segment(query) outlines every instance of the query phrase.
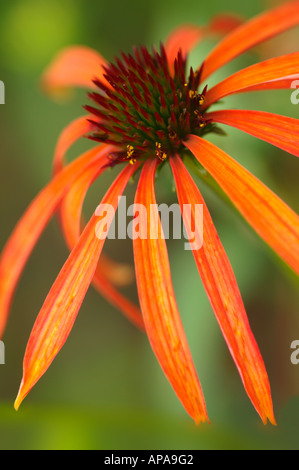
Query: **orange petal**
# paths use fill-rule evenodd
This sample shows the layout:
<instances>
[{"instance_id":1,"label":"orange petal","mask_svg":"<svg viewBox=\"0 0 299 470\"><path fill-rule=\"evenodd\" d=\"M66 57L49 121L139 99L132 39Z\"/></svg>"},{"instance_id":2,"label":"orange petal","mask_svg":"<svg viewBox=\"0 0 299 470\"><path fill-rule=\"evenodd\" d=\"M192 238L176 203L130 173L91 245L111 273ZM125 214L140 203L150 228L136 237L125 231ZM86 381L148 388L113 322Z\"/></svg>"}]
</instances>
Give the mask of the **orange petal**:
<instances>
[{"instance_id":1,"label":"orange petal","mask_svg":"<svg viewBox=\"0 0 299 470\"><path fill-rule=\"evenodd\" d=\"M142 316L140 310L124 296L114 288L109 279L109 274L114 280L118 275L118 280L124 284L123 276L129 275L129 280L131 280L131 274L130 267L125 264L121 265L114 263L106 256L103 264L101 260L102 256L99 261L93 280L93 284L101 294L107 300L115 306L131 321L140 329L144 329ZM87 169L84 173L72 186L63 200L60 210L60 221L62 225L63 232L70 251L74 248L80 237L81 229L81 216L83 203L88 190L94 181L105 168L96 174L92 167Z\"/></svg>"},{"instance_id":2,"label":"orange petal","mask_svg":"<svg viewBox=\"0 0 299 470\"><path fill-rule=\"evenodd\" d=\"M145 161L135 197L135 204L145 207L147 220L143 218L144 214L140 213L140 225L147 238L134 238L133 243L138 292L146 330L152 347L163 370L186 410L197 424L208 420L204 398L196 373L183 328L174 295L166 246L165 241L161 235L161 223L158 214L154 192L154 179L157 163L155 159ZM158 237L151 237L152 233L157 233ZM147 221L150 220L150 226L147 227ZM152 215L149 219L151 209L152 207ZM135 205L135 218L137 209Z\"/></svg>"},{"instance_id":3,"label":"orange petal","mask_svg":"<svg viewBox=\"0 0 299 470\"><path fill-rule=\"evenodd\" d=\"M191 24L178 27L172 32L166 40L165 45L165 49L168 61L169 68L171 69L171 73L173 73L174 67L174 62L180 49L184 55L191 51L200 41L204 34L204 28Z\"/></svg>"},{"instance_id":4,"label":"orange petal","mask_svg":"<svg viewBox=\"0 0 299 470\"><path fill-rule=\"evenodd\" d=\"M54 154L53 169L53 174L55 175L63 169L65 165L64 159L67 151L75 142L93 129L93 124L88 121L89 115L79 118L70 123L62 132L58 140ZM107 280L118 286L124 286L130 284L134 279L134 271L132 267L124 263L116 263L102 253L100 260L98 270L102 272L101 277L105 276Z\"/></svg>"},{"instance_id":5,"label":"orange petal","mask_svg":"<svg viewBox=\"0 0 299 470\"><path fill-rule=\"evenodd\" d=\"M15 403L15 408L18 409L22 401L32 388L46 371L64 344L67 339L94 274L105 239L102 235L106 235L105 225L109 226L112 220L102 219L99 223L97 215L93 215L75 247L64 265L51 289L37 318L30 336L24 359L23 370L23 377L18 396ZM118 198L122 193L135 170L135 166L128 165L121 173L112 185L102 200L102 204L109 204L116 210L118 203Z\"/></svg>"},{"instance_id":6,"label":"orange petal","mask_svg":"<svg viewBox=\"0 0 299 470\"><path fill-rule=\"evenodd\" d=\"M211 143L195 135L190 135L185 143L186 147L192 152L197 159L212 176L228 196L247 221L254 229L272 248L281 258L293 268L295 272L299 273L299 216L294 212L276 195L260 181L223 151Z\"/></svg>"},{"instance_id":7,"label":"orange petal","mask_svg":"<svg viewBox=\"0 0 299 470\"><path fill-rule=\"evenodd\" d=\"M211 119L216 122L231 126L237 128L254 136L270 143L296 156L299 156L299 120L283 116L265 112L242 110L222 110L205 114L207 119Z\"/></svg>"},{"instance_id":8,"label":"orange petal","mask_svg":"<svg viewBox=\"0 0 299 470\"><path fill-rule=\"evenodd\" d=\"M202 76L202 81L206 80L209 76L225 64L232 60L249 49L262 42L282 32L295 26L299 23L299 1L297 0L282 5L270 11L268 11L254 18L238 28L234 30L219 43L208 56L205 61Z\"/></svg>"},{"instance_id":9,"label":"orange petal","mask_svg":"<svg viewBox=\"0 0 299 470\"><path fill-rule=\"evenodd\" d=\"M266 82L261 83L257 85L251 86L242 90L243 94L245 92L264 91L266 90L283 89L288 89L292 88L292 85L295 80L299 79L299 74L292 76L288 78L273 80Z\"/></svg>"},{"instance_id":10,"label":"orange petal","mask_svg":"<svg viewBox=\"0 0 299 470\"><path fill-rule=\"evenodd\" d=\"M171 165L175 180L178 197L186 229L190 240L194 236L191 227L197 229L200 233L196 236L198 240L203 232L203 243L201 248L192 251L203 283L224 337L241 376L245 388L254 406L266 425L267 417L275 425L275 421L269 382L265 367L259 350L251 330L233 271L215 228L207 207L203 198L180 158L177 156L170 159ZM203 226L196 216L196 205L203 205ZM191 205L191 211L186 214L184 207L187 203Z\"/></svg>"},{"instance_id":11,"label":"orange petal","mask_svg":"<svg viewBox=\"0 0 299 470\"><path fill-rule=\"evenodd\" d=\"M47 93L55 95L59 95L72 87L96 88L92 81L95 78L101 79L103 75L102 65L106 64L105 59L96 51L90 48L82 46L72 46L66 48L59 52L42 76L42 85Z\"/></svg>"},{"instance_id":12,"label":"orange petal","mask_svg":"<svg viewBox=\"0 0 299 470\"><path fill-rule=\"evenodd\" d=\"M98 167L96 172L93 166L92 166L82 173L67 191L62 201L60 210L62 227L66 241L71 250L73 249L80 237L81 233L81 213L86 194L89 188L105 169L104 163L106 163L110 151L111 153L111 147L102 146L99 155L102 160L102 165Z\"/></svg>"},{"instance_id":13,"label":"orange petal","mask_svg":"<svg viewBox=\"0 0 299 470\"><path fill-rule=\"evenodd\" d=\"M46 186L34 200L20 220L4 249L0 261L0 337L2 336L7 320L10 305L15 288L27 260L34 246L49 220L58 206L64 194L68 188L81 173L90 165L98 166L100 161L100 148L96 147L83 155L69 165L60 173Z\"/></svg>"},{"instance_id":14,"label":"orange petal","mask_svg":"<svg viewBox=\"0 0 299 470\"><path fill-rule=\"evenodd\" d=\"M232 75L206 92L204 108L206 108L224 97L234 93L238 93L248 91L246 88L255 86L278 79L285 79L290 76L298 74L299 64L299 52L289 54L259 63L255 64Z\"/></svg>"},{"instance_id":15,"label":"orange petal","mask_svg":"<svg viewBox=\"0 0 299 470\"><path fill-rule=\"evenodd\" d=\"M241 23L241 19L238 16L230 14L222 14L214 17L209 25L205 27L201 27L191 24L178 27L170 34L165 43L165 48L168 60L169 67L173 73L173 67L174 61L177 56L179 50L181 49L183 54L184 55L188 53L199 43L202 38L208 37L211 35L224 35L236 28Z\"/></svg>"},{"instance_id":16,"label":"orange petal","mask_svg":"<svg viewBox=\"0 0 299 470\"><path fill-rule=\"evenodd\" d=\"M64 168L64 159L65 155L68 150L77 140L90 132L93 128L92 123L88 121L89 115L87 115L82 117L78 118L70 123L62 132L59 137L56 147L54 155L53 166L53 171L54 175L55 175Z\"/></svg>"},{"instance_id":17,"label":"orange petal","mask_svg":"<svg viewBox=\"0 0 299 470\"><path fill-rule=\"evenodd\" d=\"M105 298L119 309L135 324L141 329L143 326L143 321L139 310L136 306L117 291L110 283L120 286L129 285L134 278L134 273L132 267L123 263L116 263L102 253L94 278L93 284L96 288ZM96 175L92 168L82 176L78 182L74 184L65 198L59 212L59 221L63 228L63 232L65 236L69 249L73 248L80 235L81 226L80 222L83 202L87 191L89 187L95 179ZM92 129L92 125L87 119L88 115L77 119L67 126L61 134L56 147L54 159L54 176L64 168L64 158L65 154L71 145L78 139ZM103 152L107 155L107 151L103 146Z\"/></svg>"}]
</instances>

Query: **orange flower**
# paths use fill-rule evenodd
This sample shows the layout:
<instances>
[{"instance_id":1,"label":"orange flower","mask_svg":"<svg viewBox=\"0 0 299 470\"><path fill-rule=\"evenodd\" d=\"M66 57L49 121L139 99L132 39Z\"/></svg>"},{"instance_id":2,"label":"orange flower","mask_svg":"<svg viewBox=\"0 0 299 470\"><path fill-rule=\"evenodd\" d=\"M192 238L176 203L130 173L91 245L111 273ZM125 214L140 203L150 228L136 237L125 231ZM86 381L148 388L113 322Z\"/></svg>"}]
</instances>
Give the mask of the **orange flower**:
<instances>
[{"instance_id":1,"label":"orange flower","mask_svg":"<svg viewBox=\"0 0 299 470\"><path fill-rule=\"evenodd\" d=\"M208 79L212 73L253 46L298 24L299 20L299 1L292 1L243 24L236 16L219 16L204 28L188 25L174 31L160 51L149 52L145 47L135 48L133 54L123 55L113 63L108 63L96 52L84 47L71 47L61 52L42 77L44 88L50 93L62 92L72 85L92 88L89 97L94 104L84 107L89 114L74 121L62 133L55 152L53 179L38 195L19 222L2 254L0 266L0 331L4 330L12 297L21 272L38 238L54 212L58 212L61 226L71 252L48 295L35 323L25 352L23 381L15 404L16 410L24 398L48 368L67 339L87 290L92 283L139 327L145 329L154 352L165 374L186 410L197 423L208 421L205 402L181 322L172 285L168 256L155 198L154 182L158 166L170 163L186 229L191 240L191 226L203 231L203 247L193 250L196 265L220 327L249 397L264 423L275 423L269 382L263 361L249 324L234 274L202 196L183 163L185 155L196 159L210 174L253 228L294 271L299 271L299 218L282 200L245 169L224 152L203 138L208 132L218 132L218 123L232 126L270 143L294 155L299 156L299 120L258 111L239 110L211 111L210 107L230 94L270 89L288 88L293 80L299 77L299 52L275 58L253 65L230 76L212 88L208 88ZM119 164L125 164L101 202L115 208L131 176L141 170L135 200L136 216L141 203L148 214L154 215L150 228L140 219L141 228L147 236L133 239L136 279L141 311L118 292L117 287L131 277L130 268L112 263L107 257L99 260L107 232L107 222L94 215L86 225L81 219L82 207L87 190L107 167L119 168ZM187 54L202 38L211 34L226 35L200 66L187 74ZM85 135L100 143L71 163L65 165L64 156L71 144ZM197 203L203 206L203 222L199 226L195 209ZM184 204L190 204L193 209L186 215L183 210ZM160 236L151 238L153 229Z\"/></svg>"}]
</instances>

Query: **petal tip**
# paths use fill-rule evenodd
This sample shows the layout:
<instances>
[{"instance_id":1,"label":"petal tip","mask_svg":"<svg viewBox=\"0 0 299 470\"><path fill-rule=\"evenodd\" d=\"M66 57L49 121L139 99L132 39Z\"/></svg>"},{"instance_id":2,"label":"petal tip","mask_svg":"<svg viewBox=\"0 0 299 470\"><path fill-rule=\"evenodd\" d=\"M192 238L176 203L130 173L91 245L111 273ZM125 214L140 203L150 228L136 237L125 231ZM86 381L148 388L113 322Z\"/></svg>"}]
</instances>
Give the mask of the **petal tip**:
<instances>
[{"instance_id":1,"label":"petal tip","mask_svg":"<svg viewBox=\"0 0 299 470\"><path fill-rule=\"evenodd\" d=\"M23 385L21 384L19 392L16 399L14 403L14 407L15 411L18 411L20 406L24 399L26 395L22 392L23 388Z\"/></svg>"},{"instance_id":2,"label":"petal tip","mask_svg":"<svg viewBox=\"0 0 299 470\"><path fill-rule=\"evenodd\" d=\"M269 412L261 413L259 413L265 427L268 423L268 420L273 426L277 426L277 423L274 414L273 409L270 409Z\"/></svg>"},{"instance_id":3,"label":"petal tip","mask_svg":"<svg viewBox=\"0 0 299 470\"><path fill-rule=\"evenodd\" d=\"M14 403L14 408L17 412L19 410L20 406L32 388L31 382L30 384L28 381L28 379L23 376L19 389L18 394Z\"/></svg>"},{"instance_id":4,"label":"petal tip","mask_svg":"<svg viewBox=\"0 0 299 470\"><path fill-rule=\"evenodd\" d=\"M209 424L207 425L211 424L211 423L207 415L202 416L196 417L193 418L195 422L196 426L199 426L203 424Z\"/></svg>"},{"instance_id":5,"label":"petal tip","mask_svg":"<svg viewBox=\"0 0 299 470\"><path fill-rule=\"evenodd\" d=\"M277 426L277 423L273 413L272 412L271 416L268 417L269 422L274 426Z\"/></svg>"}]
</instances>

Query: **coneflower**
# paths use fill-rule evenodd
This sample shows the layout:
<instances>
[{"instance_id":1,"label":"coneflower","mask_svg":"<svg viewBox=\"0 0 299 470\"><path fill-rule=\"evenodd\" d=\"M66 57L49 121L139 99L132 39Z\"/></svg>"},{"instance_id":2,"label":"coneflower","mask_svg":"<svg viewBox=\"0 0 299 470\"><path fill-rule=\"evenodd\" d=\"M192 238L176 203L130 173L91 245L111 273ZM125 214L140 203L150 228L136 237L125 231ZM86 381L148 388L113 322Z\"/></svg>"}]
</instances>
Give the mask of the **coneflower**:
<instances>
[{"instance_id":1,"label":"coneflower","mask_svg":"<svg viewBox=\"0 0 299 470\"><path fill-rule=\"evenodd\" d=\"M145 329L154 352L165 374L186 410L197 423L208 421L205 402L182 326L173 289L167 251L156 204L154 184L158 166L170 164L180 205L190 204L192 208L188 218L182 212L186 230L197 226L195 205L203 205L203 247L193 250L196 265L220 327L249 397L264 422L275 423L269 382L263 361L249 324L234 274L201 194L184 165L184 157L194 158L214 179L248 222L272 249L297 273L299 269L299 218L281 199L227 154L204 138L208 133L219 132L219 123L235 127L270 143L294 155L299 156L299 120L263 112L243 110L210 110L211 106L231 94L270 89L289 88L293 80L299 77L299 52L270 59L243 69L211 88L207 80L212 73L251 47L299 23L299 1L293 1L240 25L234 17L219 18L207 28L185 26L175 31L159 49L134 48L132 54L123 54L109 64L96 52L84 47L67 48L55 59L43 77L43 86L51 92L74 85L91 88L87 109L88 115L74 121L63 131L55 152L53 180L42 190L21 219L3 252L0 267L0 325L3 332L16 283L27 259L39 236L54 212L58 211L61 224L71 252L48 295L35 323L25 353L23 378L16 402L16 408L48 368L68 337L88 288L92 282L113 301L140 327ZM82 230L81 212L85 194L93 182L110 166L116 171L123 167L101 202L116 208L130 178L140 173L135 199L136 206L142 203L148 214L156 207L153 226L144 228L148 236L134 239L133 243L136 277L141 313L119 294L98 264L107 231L105 224L95 214ZM205 34L230 31L199 67L187 69L187 54ZM64 164L64 155L73 142L86 134L99 144L68 165ZM150 237L152 228L160 235L155 238Z\"/></svg>"}]
</instances>

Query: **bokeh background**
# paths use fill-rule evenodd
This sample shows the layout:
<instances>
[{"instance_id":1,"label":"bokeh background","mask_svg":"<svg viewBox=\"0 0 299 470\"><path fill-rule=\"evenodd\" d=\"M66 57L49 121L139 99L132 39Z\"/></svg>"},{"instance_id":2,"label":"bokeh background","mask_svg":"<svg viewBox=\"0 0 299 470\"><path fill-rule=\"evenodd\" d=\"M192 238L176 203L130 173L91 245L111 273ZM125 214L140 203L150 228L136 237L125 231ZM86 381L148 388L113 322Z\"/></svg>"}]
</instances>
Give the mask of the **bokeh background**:
<instances>
[{"instance_id":1,"label":"bokeh background","mask_svg":"<svg viewBox=\"0 0 299 470\"><path fill-rule=\"evenodd\" d=\"M12 307L10 321L4 338L6 349L6 364L0 366L0 449L242 449L299 448L299 365L290 364L291 342L299 338L298 281L248 226L198 179L222 241L232 263L252 327L263 355L270 378L278 427L264 427L248 399L225 344L202 286L191 254L183 250L183 241L168 242L175 290L184 325L205 395L211 423L197 428L185 413L160 369L144 334L140 332L91 288L85 300L68 341L50 368L16 413L13 408L22 373L22 359L30 332L44 299L68 254L56 221L52 220L33 253L20 282ZM173 28L183 23L205 24L214 15L226 10L248 18L278 2L261 0L242 2L236 0L200 2L196 0L105 1L63 0L12 0L0 3L0 78L6 85L6 104L0 107L0 188L1 221L0 242L3 246L19 217L32 199L50 178L52 155L59 133L66 124L82 114L82 105L86 103L85 91L80 90L66 103L52 102L40 89L39 76L60 47L72 44L84 44L98 49L105 58L111 59L121 50L130 51L133 44L157 45L166 38ZM227 128L228 136L211 138L273 189L298 212L298 162L295 157L238 131ZM271 111L299 118L299 107L290 103L290 90L234 96L226 100L226 106ZM213 82L255 61L298 50L299 29L280 36L242 56L213 77ZM116 260L132 263L131 241L107 241L106 251ZM90 192L85 213L92 213L116 173L108 172ZM157 200L171 203L176 201L169 175L166 170L157 184ZM203 43L191 54L190 63L198 65L216 41L210 40ZM69 155L71 159L92 144L84 141L75 145ZM126 291L132 299L137 299L135 286ZM134 185L127 192L134 193Z\"/></svg>"}]
</instances>

